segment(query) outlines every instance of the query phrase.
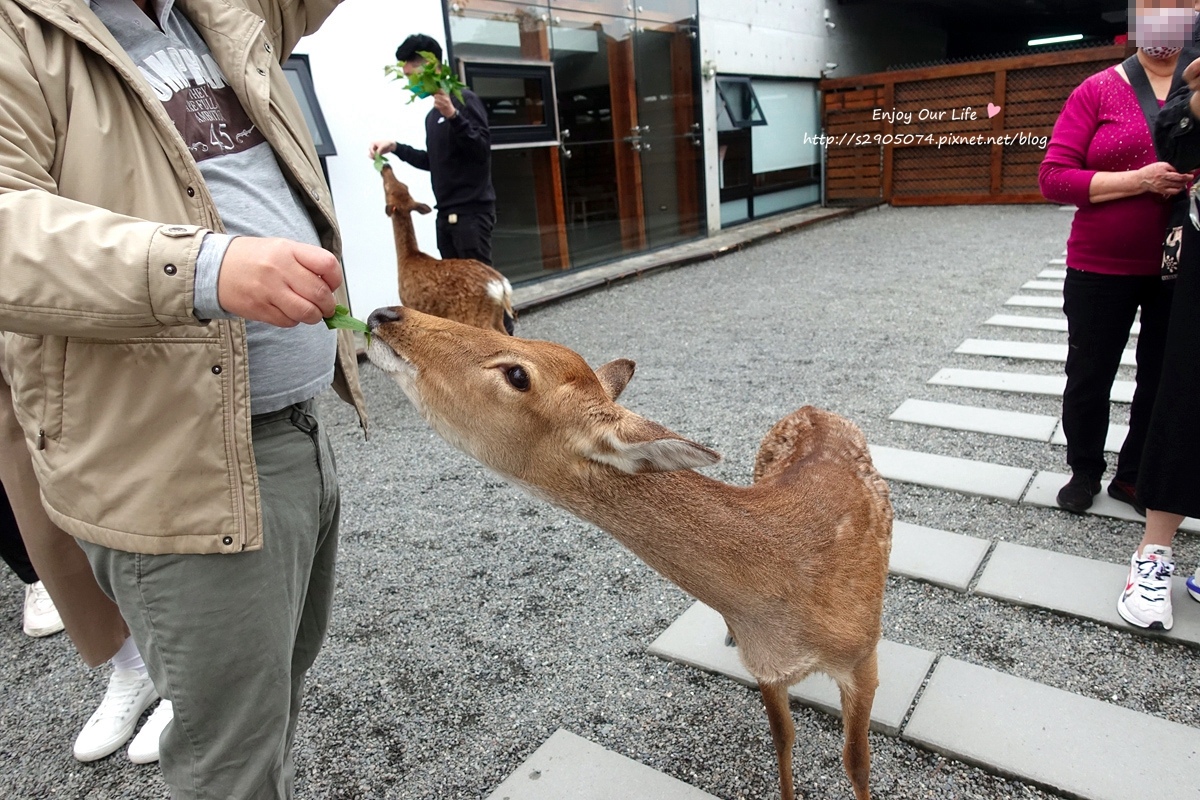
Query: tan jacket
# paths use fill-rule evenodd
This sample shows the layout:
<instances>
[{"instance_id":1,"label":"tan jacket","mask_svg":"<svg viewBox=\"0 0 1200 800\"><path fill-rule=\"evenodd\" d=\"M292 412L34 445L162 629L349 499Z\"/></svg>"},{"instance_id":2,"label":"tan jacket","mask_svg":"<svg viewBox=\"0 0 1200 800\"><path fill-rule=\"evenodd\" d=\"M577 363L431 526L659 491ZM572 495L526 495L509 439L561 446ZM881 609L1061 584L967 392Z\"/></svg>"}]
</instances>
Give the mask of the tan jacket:
<instances>
[{"instance_id":1,"label":"tan jacket","mask_svg":"<svg viewBox=\"0 0 1200 800\"><path fill-rule=\"evenodd\" d=\"M194 269L202 234L222 226L201 174L159 100L84 0L0 0L0 330L8 331L4 356L18 418L27 437L48 513L59 526L77 537L114 548L143 553L230 553L262 547L261 508L252 446L247 347L243 322L224 320L203 324L192 316ZM340 0L178 0L254 121L275 149L284 171L310 206L323 246L340 256L340 236L310 134L280 65L300 38L318 28ZM344 330L340 333L335 388L366 420L353 343Z\"/></svg>"}]
</instances>

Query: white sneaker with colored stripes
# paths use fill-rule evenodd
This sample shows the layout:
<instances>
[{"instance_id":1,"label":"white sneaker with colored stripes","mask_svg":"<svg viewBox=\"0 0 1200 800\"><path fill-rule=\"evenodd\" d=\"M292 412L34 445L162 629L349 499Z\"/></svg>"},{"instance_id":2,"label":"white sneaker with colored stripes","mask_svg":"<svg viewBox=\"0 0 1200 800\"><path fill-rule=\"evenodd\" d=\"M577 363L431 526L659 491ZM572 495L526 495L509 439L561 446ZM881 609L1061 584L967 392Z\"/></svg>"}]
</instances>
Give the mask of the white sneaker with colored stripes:
<instances>
[{"instance_id":1,"label":"white sneaker with colored stripes","mask_svg":"<svg viewBox=\"0 0 1200 800\"><path fill-rule=\"evenodd\" d=\"M1122 618L1132 625L1146 629L1161 630L1170 630L1173 624L1171 593L1171 577L1175 568L1171 548L1147 544L1141 554L1135 553L1131 558L1131 566L1126 585L1117 603L1117 609Z\"/></svg>"}]
</instances>

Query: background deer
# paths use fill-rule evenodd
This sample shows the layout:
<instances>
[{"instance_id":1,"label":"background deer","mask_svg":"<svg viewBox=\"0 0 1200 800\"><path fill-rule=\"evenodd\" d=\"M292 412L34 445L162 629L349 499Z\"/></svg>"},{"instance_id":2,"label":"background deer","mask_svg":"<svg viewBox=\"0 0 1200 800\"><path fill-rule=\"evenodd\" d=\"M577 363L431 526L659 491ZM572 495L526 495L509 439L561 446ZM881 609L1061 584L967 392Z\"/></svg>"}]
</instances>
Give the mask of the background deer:
<instances>
[{"instance_id":1,"label":"background deer","mask_svg":"<svg viewBox=\"0 0 1200 800\"><path fill-rule=\"evenodd\" d=\"M512 290L509 281L495 269L474 259L436 259L422 252L417 243L411 217L412 210L425 215L432 211L428 205L414 201L406 185L396 178L390 164L381 169L386 201L385 212L392 220L398 263L399 292L403 305L419 311L474 326L511 334L514 328L515 313L512 306Z\"/></svg>"},{"instance_id":2,"label":"background deer","mask_svg":"<svg viewBox=\"0 0 1200 800\"><path fill-rule=\"evenodd\" d=\"M723 615L743 662L761 688L777 756L782 798L794 800L791 756L795 733L786 689L816 670L830 675L840 687L845 731L844 764L858 800L869 800L869 723L877 679L876 653L891 540L892 513L887 486L872 465L864 435L849 420L808 406L777 422L760 446L751 487L726 485L691 470L718 462L720 455L620 406L615 401L633 375L634 363L620 358L593 371L578 354L558 344L505 337L397 307L371 313L369 359L391 376L440 435L499 474L610 533L654 569Z\"/></svg>"}]
</instances>

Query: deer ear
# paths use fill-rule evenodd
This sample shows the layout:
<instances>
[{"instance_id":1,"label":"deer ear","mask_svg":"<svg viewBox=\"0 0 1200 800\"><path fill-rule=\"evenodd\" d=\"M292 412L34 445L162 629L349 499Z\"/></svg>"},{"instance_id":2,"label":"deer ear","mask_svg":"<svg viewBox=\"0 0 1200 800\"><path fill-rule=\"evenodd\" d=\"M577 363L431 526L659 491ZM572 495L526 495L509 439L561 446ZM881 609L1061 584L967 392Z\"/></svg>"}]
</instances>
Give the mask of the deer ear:
<instances>
[{"instance_id":1,"label":"deer ear","mask_svg":"<svg viewBox=\"0 0 1200 800\"><path fill-rule=\"evenodd\" d=\"M423 215L431 213L432 211L431 207L425 204L421 203L415 206L414 210Z\"/></svg>"},{"instance_id":2,"label":"deer ear","mask_svg":"<svg viewBox=\"0 0 1200 800\"><path fill-rule=\"evenodd\" d=\"M385 215L392 216L394 211L394 207L390 204L385 204Z\"/></svg>"},{"instance_id":3,"label":"deer ear","mask_svg":"<svg viewBox=\"0 0 1200 800\"><path fill-rule=\"evenodd\" d=\"M608 397L615 401L624 390L635 371L635 362L628 359L616 359L601 366L594 371Z\"/></svg>"},{"instance_id":4,"label":"deer ear","mask_svg":"<svg viewBox=\"0 0 1200 800\"><path fill-rule=\"evenodd\" d=\"M628 417L619 421L592 443L591 452L586 454L591 459L631 474L701 468L717 463L721 458L720 454L697 443L679 436L663 426L626 411Z\"/></svg>"}]
</instances>

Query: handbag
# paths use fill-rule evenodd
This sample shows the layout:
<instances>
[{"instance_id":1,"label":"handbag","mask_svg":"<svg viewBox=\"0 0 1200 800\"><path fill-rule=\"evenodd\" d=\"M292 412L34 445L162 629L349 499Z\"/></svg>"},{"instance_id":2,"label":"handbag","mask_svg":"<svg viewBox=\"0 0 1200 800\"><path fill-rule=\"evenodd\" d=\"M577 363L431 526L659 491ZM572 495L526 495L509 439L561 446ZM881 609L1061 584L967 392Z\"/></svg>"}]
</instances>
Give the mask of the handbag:
<instances>
[{"instance_id":1,"label":"handbag","mask_svg":"<svg viewBox=\"0 0 1200 800\"><path fill-rule=\"evenodd\" d=\"M1193 196L1194 188L1188 190L1173 198L1171 207L1170 216L1163 243L1160 273L1163 280L1174 280L1177 276L1181 256L1182 228L1187 219L1194 200ZM1137 98L1153 137L1160 107L1145 72L1135 53L1123 62L1124 69Z\"/></svg>"}]
</instances>

